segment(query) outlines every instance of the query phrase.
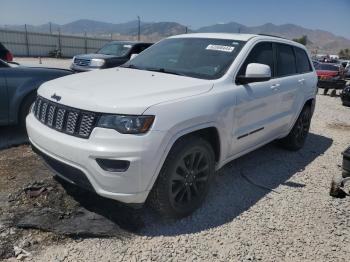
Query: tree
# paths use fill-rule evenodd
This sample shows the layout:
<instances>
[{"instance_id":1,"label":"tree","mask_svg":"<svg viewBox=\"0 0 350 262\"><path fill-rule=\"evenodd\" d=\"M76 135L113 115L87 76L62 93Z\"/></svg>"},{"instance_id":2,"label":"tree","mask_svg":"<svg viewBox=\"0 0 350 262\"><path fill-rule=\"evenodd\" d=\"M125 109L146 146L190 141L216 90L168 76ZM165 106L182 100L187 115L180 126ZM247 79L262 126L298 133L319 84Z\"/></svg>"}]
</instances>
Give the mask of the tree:
<instances>
[{"instance_id":1,"label":"tree","mask_svg":"<svg viewBox=\"0 0 350 262\"><path fill-rule=\"evenodd\" d=\"M301 36L303 37L293 39L293 41L297 42L306 46L306 45L308 41L308 39L306 35Z\"/></svg>"},{"instance_id":2,"label":"tree","mask_svg":"<svg viewBox=\"0 0 350 262\"><path fill-rule=\"evenodd\" d=\"M340 58L346 59L350 59L350 49L348 48L344 48L346 49L341 49L338 54Z\"/></svg>"}]
</instances>

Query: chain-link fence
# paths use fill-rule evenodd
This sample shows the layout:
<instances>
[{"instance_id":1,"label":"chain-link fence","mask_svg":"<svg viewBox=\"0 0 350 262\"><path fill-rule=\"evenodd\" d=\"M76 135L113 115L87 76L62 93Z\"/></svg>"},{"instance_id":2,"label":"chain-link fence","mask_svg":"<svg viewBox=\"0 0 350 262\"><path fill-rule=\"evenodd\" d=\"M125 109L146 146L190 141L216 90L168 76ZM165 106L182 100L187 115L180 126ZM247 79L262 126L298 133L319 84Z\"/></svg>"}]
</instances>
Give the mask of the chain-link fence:
<instances>
[{"instance_id":1,"label":"chain-link fence","mask_svg":"<svg viewBox=\"0 0 350 262\"><path fill-rule=\"evenodd\" d=\"M6 46L15 56L26 56L43 57L51 55L59 50L62 57L71 57L78 54L94 52L110 41L110 39L102 38L95 38L84 36L74 36L70 35L41 33L33 32L9 30L5 29L0 29L0 42Z\"/></svg>"}]
</instances>

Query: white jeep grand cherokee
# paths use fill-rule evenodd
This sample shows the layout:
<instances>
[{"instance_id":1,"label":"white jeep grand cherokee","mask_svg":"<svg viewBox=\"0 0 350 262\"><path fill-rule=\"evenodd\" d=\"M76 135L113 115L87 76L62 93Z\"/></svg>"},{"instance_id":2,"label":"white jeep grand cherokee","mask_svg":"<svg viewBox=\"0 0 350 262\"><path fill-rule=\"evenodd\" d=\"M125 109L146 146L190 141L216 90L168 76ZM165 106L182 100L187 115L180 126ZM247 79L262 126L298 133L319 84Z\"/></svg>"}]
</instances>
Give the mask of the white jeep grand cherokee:
<instances>
[{"instance_id":1,"label":"white jeep grand cherokee","mask_svg":"<svg viewBox=\"0 0 350 262\"><path fill-rule=\"evenodd\" d=\"M269 36L238 34L188 34L168 38L157 43L121 67L69 76L45 83L38 89L38 97L27 119L27 130L34 150L42 156L57 175L72 183L94 191L102 196L131 204L141 204L147 201L163 215L177 217L186 216L200 206L208 192L215 171L230 161L272 141L278 139L289 149L298 150L304 145L314 108L317 82L315 71L304 46L288 40Z\"/></svg>"}]
</instances>

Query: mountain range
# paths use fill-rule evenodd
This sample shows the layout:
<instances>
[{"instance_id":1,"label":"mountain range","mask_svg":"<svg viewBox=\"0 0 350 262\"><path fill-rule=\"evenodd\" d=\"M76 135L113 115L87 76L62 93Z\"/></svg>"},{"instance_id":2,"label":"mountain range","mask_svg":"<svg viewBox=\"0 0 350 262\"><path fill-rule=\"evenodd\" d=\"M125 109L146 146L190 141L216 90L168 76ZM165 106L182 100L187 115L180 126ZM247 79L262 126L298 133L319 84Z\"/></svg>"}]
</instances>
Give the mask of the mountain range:
<instances>
[{"instance_id":1,"label":"mountain range","mask_svg":"<svg viewBox=\"0 0 350 262\"><path fill-rule=\"evenodd\" d=\"M203 27L196 30L191 30L181 24L174 22L141 22L141 34L142 40L149 41L155 41L168 36L190 32L209 32L242 33L265 34L280 36L289 39L299 38L305 35L308 37L307 47L314 52L338 53L339 49L350 48L350 39L341 36L337 36L330 32L316 29L316 30L306 28L293 24L276 25L271 23L267 23L259 26L247 26L234 22L216 24ZM112 36L113 39L136 39L138 32L138 21L133 21L116 24L84 19L61 25L48 23L41 25L27 25L27 30L34 32L50 32L50 24L51 26L51 31L56 33L59 29L61 33L78 35L82 35L86 33L91 36ZM24 25L6 25L6 29L19 30L24 30Z\"/></svg>"}]
</instances>

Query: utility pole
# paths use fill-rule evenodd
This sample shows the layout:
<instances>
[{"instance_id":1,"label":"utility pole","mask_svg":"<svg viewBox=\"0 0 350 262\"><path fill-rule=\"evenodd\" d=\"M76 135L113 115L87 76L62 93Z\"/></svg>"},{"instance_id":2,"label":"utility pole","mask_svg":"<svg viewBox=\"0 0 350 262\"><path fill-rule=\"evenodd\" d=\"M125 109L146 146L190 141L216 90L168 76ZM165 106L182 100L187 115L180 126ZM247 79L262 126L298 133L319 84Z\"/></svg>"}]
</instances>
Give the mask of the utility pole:
<instances>
[{"instance_id":1,"label":"utility pole","mask_svg":"<svg viewBox=\"0 0 350 262\"><path fill-rule=\"evenodd\" d=\"M85 30L84 35L84 42L85 54L87 54L87 33Z\"/></svg>"},{"instance_id":2,"label":"utility pole","mask_svg":"<svg viewBox=\"0 0 350 262\"><path fill-rule=\"evenodd\" d=\"M50 21L49 24L50 34L52 34L52 23Z\"/></svg>"},{"instance_id":3,"label":"utility pole","mask_svg":"<svg viewBox=\"0 0 350 262\"><path fill-rule=\"evenodd\" d=\"M185 30L185 34L189 33L188 32L188 27L186 25Z\"/></svg>"},{"instance_id":4,"label":"utility pole","mask_svg":"<svg viewBox=\"0 0 350 262\"><path fill-rule=\"evenodd\" d=\"M137 16L138 20L138 41L140 41L141 28L139 27L141 27L141 23L140 16Z\"/></svg>"},{"instance_id":5,"label":"utility pole","mask_svg":"<svg viewBox=\"0 0 350 262\"><path fill-rule=\"evenodd\" d=\"M26 44L27 56L29 56L29 42L28 37L27 24L25 24L25 40Z\"/></svg>"}]
</instances>

